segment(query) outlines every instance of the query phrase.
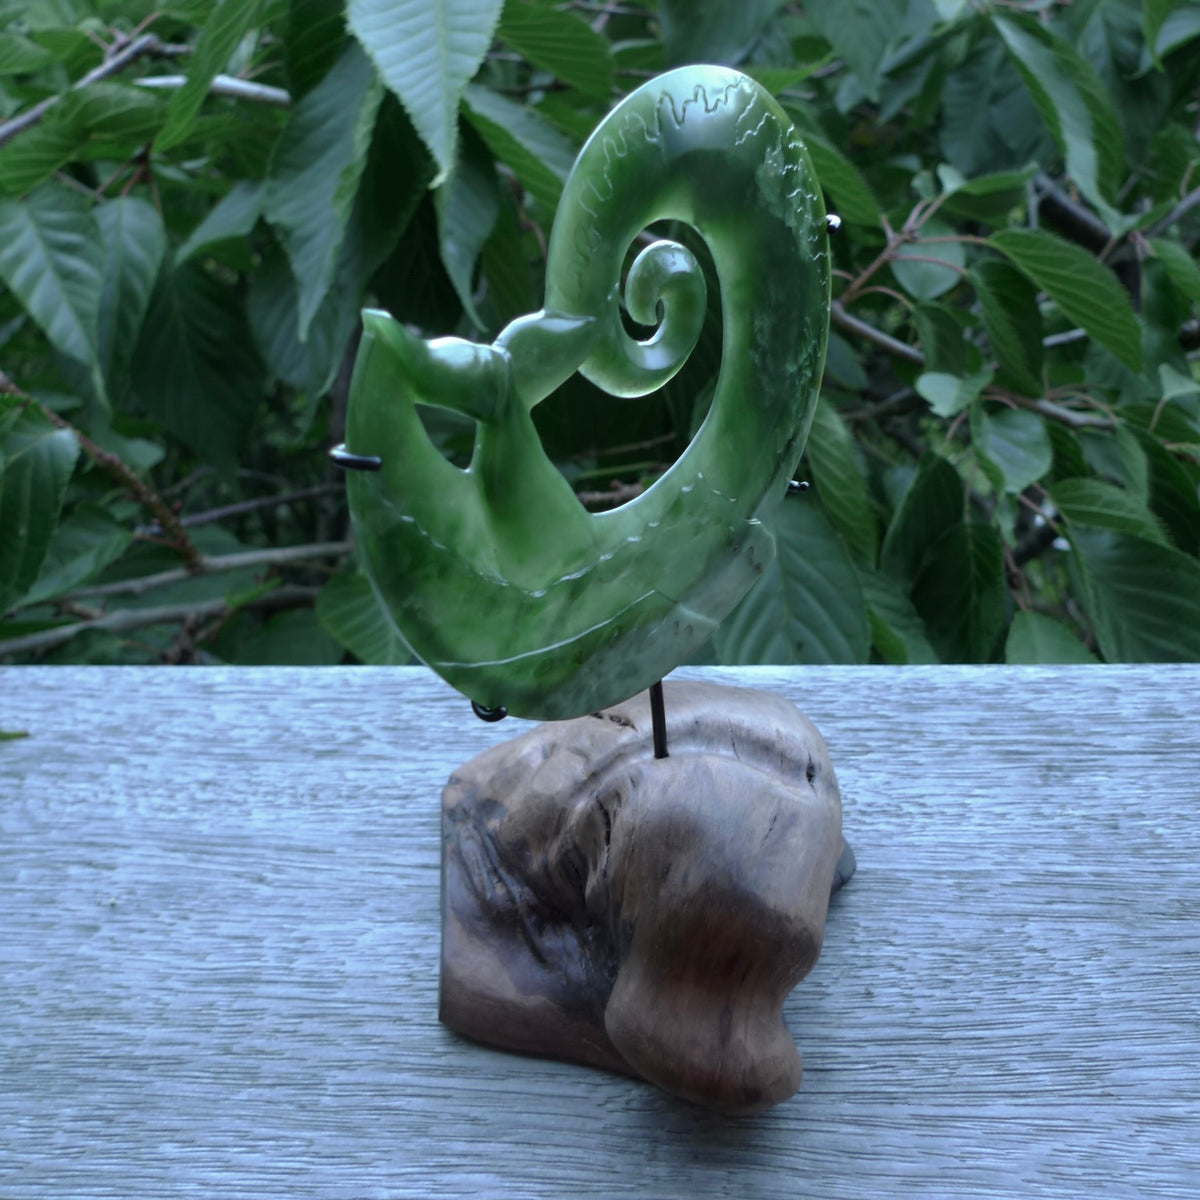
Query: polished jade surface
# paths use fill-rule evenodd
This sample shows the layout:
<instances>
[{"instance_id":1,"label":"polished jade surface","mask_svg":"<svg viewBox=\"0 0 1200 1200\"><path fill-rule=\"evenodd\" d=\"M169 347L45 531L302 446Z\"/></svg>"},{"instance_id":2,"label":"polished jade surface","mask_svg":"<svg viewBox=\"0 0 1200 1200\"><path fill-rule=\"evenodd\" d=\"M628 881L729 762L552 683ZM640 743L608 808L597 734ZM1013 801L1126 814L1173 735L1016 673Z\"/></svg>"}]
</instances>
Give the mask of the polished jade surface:
<instances>
[{"instance_id":1,"label":"polished jade surface","mask_svg":"<svg viewBox=\"0 0 1200 1200\"><path fill-rule=\"evenodd\" d=\"M819 188L806 152L784 112L754 80L727 68L693 65L656 77L623 100L585 143L566 183L549 241L545 307L513 322L488 346L450 337L426 342L381 311L367 311L349 399L346 447L353 454L380 458L380 470L349 475L349 498L359 545L376 593L401 635L422 660L478 704L537 719L569 718L619 702L654 682L697 651L772 560L775 545L761 521L784 497L811 423L826 349L830 292L826 220ZM709 414L682 455L644 494L611 512L588 513L542 448L530 411L576 371L615 397L643 396L669 380L687 359L699 335L707 301L703 275L690 250L667 240L645 246L627 273L623 304L636 322L657 327L646 342L628 336L620 315L622 267L630 247L647 226L664 218L687 222L705 239L719 279L723 326L722 364ZM474 457L463 471L434 448L416 411L417 403L447 407L476 419Z\"/></svg>"}]
</instances>

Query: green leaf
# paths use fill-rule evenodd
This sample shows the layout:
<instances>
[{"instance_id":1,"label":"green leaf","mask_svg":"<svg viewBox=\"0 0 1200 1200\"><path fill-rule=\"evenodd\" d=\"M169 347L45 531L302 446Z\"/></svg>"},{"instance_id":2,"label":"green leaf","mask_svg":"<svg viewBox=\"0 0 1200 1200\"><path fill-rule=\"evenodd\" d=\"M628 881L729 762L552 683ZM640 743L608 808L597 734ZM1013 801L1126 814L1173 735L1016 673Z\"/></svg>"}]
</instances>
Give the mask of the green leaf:
<instances>
[{"instance_id":1,"label":"green leaf","mask_svg":"<svg viewBox=\"0 0 1200 1200\"><path fill-rule=\"evenodd\" d=\"M1098 659L1060 621L1036 612L1022 611L1016 614L1010 627L1005 648L1005 662L1011 665L1074 664L1096 663Z\"/></svg>"},{"instance_id":2,"label":"green leaf","mask_svg":"<svg viewBox=\"0 0 1200 1200\"><path fill-rule=\"evenodd\" d=\"M51 114L39 124L27 129L0 150L0 192L12 195L23 194L43 183L58 169L75 158L86 139L78 130L55 120L52 109Z\"/></svg>"},{"instance_id":3,"label":"green leaf","mask_svg":"<svg viewBox=\"0 0 1200 1200\"><path fill-rule=\"evenodd\" d=\"M340 247L333 280L311 322L306 342L297 340L299 287L280 250L268 249L250 284L247 307L254 342L271 372L308 395L321 395L329 389L342 363L348 342L359 323L368 282L399 241L424 193L431 165L398 102L391 95L384 99L353 210Z\"/></svg>"},{"instance_id":4,"label":"green leaf","mask_svg":"<svg viewBox=\"0 0 1200 1200\"><path fill-rule=\"evenodd\" d=\"M1042 117L1063 154L1068 174L1114 232L1118 231L1124 218L1108 203L1120 183L1125 167L1122 129L1102 83L1089 63L1067 42L1029 15L992 13L992 22L1012 57Z\"/></svg>"},{"instance_id":5,"label":"green leaf","mask_svg":"<svg viewBox=\"0 0 1200 1200\"><path fill-rule=\"evenodd\" d=\"M965 262L965 248L960 242L937 242L929 245L920 241L902 243L895 251L896 256L892 263L892 271L900 285L911 295L921 300L933 300L952 289L962 279ZM928 237L952 237L956 231L946 223L936 218L927 222L922 231Z\"/></svg>"},{"instance_id":6,"label":"green leaf","mask_svg":"<svg viewBox=\"0 0 1200 1200\"><path fill-rule=\"evenodd\" d=\"M465 90L466 115L497 158L510 167L527 190L551 214L555 211L563 184L574 162L575 151L570 142L535 111L481 86L471 85Z\"/></svg>"},{"instance_id":7,"label":"green leaf","mask_svg":"<svg viewBox=\"0 0 1200 1200\"><path fill-rule=\"evenodd\" d=\"M1142 27L1145 46L1149 49L1156 66L1162 68L1161 60L1157 50L1157 43L1160 31L1164 23L1178 5L1179 0L1142 0Z\"/></svg>"},{"instance_id":8,"label":"green leaf","mask_svg":"<svg viewBox=\"0 0 1200 1200\"><path fill-rule=\"evenodd\" d=\"M934 5L941 20L949 22L956 20L968 5L970 0L933 0Z\"/></svg>"},{"instance_id":9,"label":"green leaf","mask_svg":"<svg viewBox=\"0 0 1200 1200\"><path fill-rule=\"evenodd\" d=\"M1037 304L1036 290L1028 278L1008 262L997 259L986 259L974 265L972 279L983 313L985 327L999 363L1001 382L1028 396L1040 396L1042 391L1041 376L1044 358L1042 321Z\"/></svg>"},{"instance_id":10,"label":"green leaf","mask_svg":"<svg viewBox=\"0 0 1200 1200\"><path fill-rule=\"evenodd\" d=\"M808 6L807 12L815 28L831 43L838 57L842 58L857 78L863 92L869 100L878 101L882 62L891 43L899 37L903 29L904 7L891 0L844 0L837 4L820 4Z\"/></svg>"},{"instance_id":11,"label":"green leaf","mask_svg":"<svg viewBox=\"0 0 1200 1200\"><path fill-rule=\"evenodd\" d=\"M110 81L96 83L67 93L53 110L54 120L73 129L85 139L98 142L113 142L121 146L141 143L152 139L162 126L168 112L168 103L160 96L145 88Z\"/></svg>"},{"instance_id":12,"label":"green leaf","mask_svg":"<svg viewBox=\"0 0 1200 1200\"><path fill-rule=\"evenodd\" d=\"M360 319L361 296L349 293L339 282L329 289L313 318L305 342L300 342L296 334L299 317L299 292L297 282L282 251L273 246L263 254L262 261L251 282L247 297L247 317L255 346L272 375L307 395L318 396L328 390L339 369L346 346Z\"/></svg>"},{"instance_id":13,"label":"green leaf","mask_svg":"<svg viewBox=\"0 0 1200 1200\"><path fill-rule=\"evenodd\" d=\"M847 222L868 226L878 226L881 221L880 209L870 186L858 168L844 155L828 142L807 134L804 141L818 179L831 202L830 209Z\"/></svg>"},{"instance_id":14,"label":"green leaf","mask_svg":"<svg viewBox=\"0 0 1200 1200\"><path fill-rule=\"evenodd\" d=\"M1071 530L1069 537L1078 560L1084 585L1083 597L1102 655L1108 662L1200 661L1200 563L1177 550L1117 531L1080 526Z\"/></svg>"},{"instance_id":15,"label":"green leaf","mask_svg":"<svg viewBox=\"0 0 1200 1200\"><path fill-rule=\"evenodd\" d=\"M1175 242L1159 238L1149 239L1149 244L1156 257L1161 260L1173 285L1192 301L1200 302L1200 269L1195 260L1184 247Z\"/></svg>"},{"instance_id":16,"label":"green leaf","mask_svg":"<svg viewBox=\"0 0 1200 1200\"><path fill-rule=\"evenodd\" d=\"M165 268L158 280L132 360L133 389L149 413L169 431L213 463L230 466L236 460L261 400L262 369L253 348L239 300L234 288L213 278L194 262L178 268Z\"/></svg>"},{"instance_id":17,"label":"green leaf","mask_svg":"<svg viewBox=\"0 0 1200 1200\"><path fill-rule=\"evenodd\" d=\"M93 213L100 232L104 254L103 285L98 326L99 362L111 389L118 371L124 371L137 340L166 249L166 236L161 216L153 205L137 197L123 196L99 205Z\"/></svg>"},{"instance_id":18,"label":"green leaf","mask_svg":"<svg viewBox=\"0 0 1200 1200\"><path fill-rule=\"evenodd\" d=\"M692 0L660 0L658 8L669 66L701 62L731 66L739 64L753 46L774 14L782 7L785 0L710 0L698 5Z\"/></svg>"},{"instance_id":19,"label":"green leaf","mask_svg":"<svg viewBox=\"0 0 1200 1200\"><path fill-rule=\"evenodd\" d=\"M924 624L908 596L897 581L885 573L860 569L859 578L868 609L873 646L880 657L889 664L900 665L933 664L938 662L937 654L930 643Z\"/></svg>"},{"instance_id":20,"label":"green leaf","mask_svg":"<svg viewBox=\"0 0 1200 1200\"><path fill-rule=\"evenodd\" d=\"M309 327L333 279L338 254L366 161L371 135L383 91L365 54L356 43L350 43L324 79L296 106L278 142L266 188L264 215L281 237L299 287L298 336L301 343L307 338Z\"/></svg>"},{"instance_id":21,"label":"green leaf","mask_svg":"<svg viewBox=\"0 0 1200 1200\"><path fill-rule=\"evenodd\" d=\"M1166 56L1200 35L1200 12L1193 4L1179 3L1163 22L1154 43L1154 50L1160 59Z\"/></svg>"},{"instance_id":22,"label":"green leaf","mask_svg":"<svg viewBox=\"0 0 1200 1200\"><path fill-rule=\"evenodd\" d=\"M1132 493L1101 480L1090 478L1069 478L1056 483L1048 490L1053 502L1069 523L1124 532L1160 544L1167 544L1166 534L1157 517Z\"/></svg>"},{"instance_id":23,"label":"green leaf","mask_svg":"<svg viewBox=\"0 0 1200 1200\"><path fill-rule=\"evenodd\" d=\"M47 185L22 202L0 198L0 276L57 350L93 370L98 395L104 395L98 364L98 327L105 258L97 225L85 198L67 189Z\"/></svg>"},{"instance_id":24,"label":"green leaf","mask_svg":"<svg viewBox=\"0 0 1200 1200\"><path fill-rule=\"evenodd\" d=\"M925 365L928 372L949 374L958 377L968 376L966 345L963 327L954 310L942 305L930 303L917 305L913 311L913 321L917 330L920 348L925 358Z\"/></svg>"},{"instance_id":25,"label":"green leaf","mask_svg":"<svg viewBox=\"0 0 1200 1200\"><path fill-rule=\"evenodd\" d=\"M30 191L70 161L101 157L120 159L132 157L160 128L166 115L166 101L146 89L115 82L99 82L64 94L39 123L32 126L0 148L0 191L18 195Z\"/></svg>"},{"instance_id":26,"label":"green leaf","mask_svg":"<svg viewBox=\"0 0 1200 1200\"><path fill-rule=\"evenodd\" d=\"M402 665L412 661L412 654L376 597L366 576L355 569L339 573L327 581L318 594L316 602L316 612L322 626L340 645L368 665Z\"/></svg>"},{"instance_id":27,"label":"green leaf","mask_svg":"<svg viewBox=\"0 0 1200 1200\"><path fill-rule=\"evenodd\" d=\"M201 32L189 61L186 82L171 98L165 123L155 140L155 150L162 154L186 139L207 96L214 77L221 72L245 35L254 25L259 15L260 5L257 0L220 0Z\"/></svg>"},{"instance_id":28,"label":"green leaf","mask_svg":"<svg viewBox=\"0 0 1200 1200\"><path fill-rule=\"evenodd\" d=\"M209 212L175 253L175 262L180 265L195 255L221 242L248 237L262 214L265 198L265 185L258 181L238 181Z\"/></svg>"},{"instance_id":29,"label":"green leaf","mask_svg":"<svg viewBox=\"0 0 1200 1200\"><path fill-rule=\"evenodd\" d=\"M534 295L531 270L522 248L523 236L512 195L502 195L496 226L482 249L481 270L487 282L489 303L496 315L496 325L502 325L515 318L533 311L540 302Z\"/></svg>"},{"instance_id":30,"label":"green leaf","mask_svg":"<svg viewBox=\"0 0 1200 1200\"><path fill-rule=\"evenodd\" d=\"M973 444L981 463L994 486L1015 495L1019 494L1049 471L1053 463L1052 447L1043 418L1028 410L1003 408L989 412L981 401L972 406L970 424Z\"/></svg>"},{"instance_id":31,"label":"green leaf","mask_svg":"<svg viewBox=\"0 0 1200 1200\"><path fill-rule=\"evenodd\" d=\"M1167 401L1197 395L1200 391L1200 383L1189 375L1185 375L1166 362L1160 363L1158 371L1162 392L1162 400Z\"/></svg>"},{"instance_id":32,"label":"green leaf","mask_svg":"<svg viewBox=\"0 0 1200 1200\"><path fill-rule=\"evenodd\" d=\"M83 506L76 509L59 524L50 543L43 566L35 584L21 602L27 606L57 597L85 583L121 556L133 541L132 533L113 519L106 510L95 506Z\"/></svg>"},{"instance_id":33,"label":"green leaf","mask_svg":"<svg viewBox=\"0 0 1200 1200\"><path fill-rule=\"evenodd\" d=\"M984 174L965 181L950 195L941 208L943 214L986 222L993 225L1005 225L1010 214L1026 202L1028 181L1036 171L1036 166L1032 164L1023 169Z\"/></svg>"},{"instance_id":34,"label":"green leaf","mask_svg":"<svg viewBox=\"0 0 1200 1200\"><path fill-rule=\"evenodd\" d=\"M0 475L0 615L19 603L38 578L56 527L67 486L80 449L73 433L59 429L38 412L28 409L17 418L3 444L3 469Z\"/></svg>"},{"instance_id":35,"label":"green leaf","mask_svg":"<svg viewBox=\"0 0 1200 1200\"><path fill-rule=\"evenodd\" d=\"M722 664L747 663L864 663L869 654L870 628L857 573L839 537L817 505L803 499L791 499L781 505L773 522L777 554L765 573L718 630L713 641Z\"/></svg>"},{"instance_id":36,"label":"green leaf","mask_svg":"<svg viewBox=\"0 0 1200 1200\"><path fill-rule=\"evenodd\" d=\"M1140 330L1127 294L1110 270L1082 248L1044 231L1008 229L993 233L987 241L1005 255L1056 302L1066 316L1133 370L1140 370L1142 357Z\"/></svg>"},{"instance_id":37,"label":"green leaf","mask_svg":"<svg viewBox=\"0 0 1200 1200\"><path fill-rule=\"evenodd\" d=\"M495 226L500 211L500 195L493 162L477 136L469 129L463 139L462 153L452 173L434 195L442 262L467 315L480 330L485 328L474 305L474 273L482 248Z\"/></svg>"},{"instance_id":38,"label":"green leaf","mask_svg":"<svg viewBox=\"0 0 1200 1200\"><path fill-rule=\"evenodd\" d=\"M978 522L960 521L947 529L930 547L912 589L912 599L943 662L991 662L1005 621L1009 597L1005 580L1002 543L996 527Z\"/></svg>"},{"instance_id":39,"label":"green leaf","mask_svg":"<svg viewBox=\"0 0 1200 1200\"><path fill-rule=\"evenodd\" d=\"M921 460L902 498L885 536L880 556L882 568L907 588L915 581L932 546L947 530L962 521L965 501L963 485L953 466L937 455L927 454Z\"/></svg>"},{"instance_id":40,"label":"green leaf","mask_svg":"<svg viewBox=\"0 0 1200 1200\"><path fill-rule=\"evenodd\" d=\"M503 0L348 0L347 15L350 28L375 63L387 86L397 95L438 167L433 186L439 186L451 171L456 155L459 104L463 91L480 66L492 40L504 5Z\"/></svg>"},{"instance_id":41,"label":"green leaf","mask_svg":"<svg viewBox=\"0 0 1200 1200\"><path fill-rule=\"evenodd\" d=\"M241 665L322 666L336 665L342 658L342 649L320 625L313 609L302 608L278 613L239 643L232 660Z\"/></svg>"},{"instance_id":42,"label":"green leaf","mask_svg":"<svg viewBox=\"0 0 1200 1200\"><path fill-rule=\"evenodd\" d=\"M878 528L866 481L857 459L854 440L839 413L823 397L818 402L805 451L812 471L818 497L855 558L862 563L871 564L875 562L878 544Z\"/></svg>"},{"instance_id":43,"label":"green leaf","mask_svg":"<svg viewBox=\"0 0 1200 1200\"><path fill-rule=\"evenodd\" d=\"M962 378L943 372L925 372L918 377L914 384L915 391L929 403L932 410L939 416L949 419L966 409L992 380L991 371L984 371Z\"/></svg>"},{"instance_id":44,"label":"green leaf","mask_svg":"<svg viewBox=\"0 0 1200 1200\"><path fill-rule=\"evenodd\" d=\"M771 66L763 64L743 63L740 69L776 97L813 75L828 62L828 55L818 60L794 66Z\"/></svg>"},{"instance_id":45,"label":"green leaf","mask_svg":"<svg viewBox=\"0 0 1200 1200\"><path fill-rule=\"evenodd\" d=\"M0 77L33 73L54 60L53 56L42 47L22 36L11 32L0 32Z\"/></svg>"},{"instance_id":46,"label":"green leaf","mask_svg":"<svg viewBox=\"0 0 1200 1200\"><path fill-rule=\"evenodd\" d=\"M1144 505L1148 505L1150 498L1150 466L1147 455L1138 437L1127 424L1118 424L1115 431L1115 441L1120 469L1118 473L1130 494ZM1060 477L1085 476L1086 472L1081 466L1079 470L1060 473Z\"/></svg>"},{"instance_id":47,"label":"green leaf","mask_svg":"<svg viewBox=\"0 0 1200 1200\"><path fill-rule=\"evenodd\" d=\"M580 15L520 0L511 0L504 8L498 31L499 37L531 63L550 73L565 83L606 102L613 89L613 63L608 39L594 29Z\"/></svg>"},{"instance_id":48,"label":"green leaf","mask_svg":"<svg viewBox=\"0 0 1200 1200\"><path fill-rule=\"evenodd\" d=\"M117 433L110 427L96 430L91 435L93 441L102 448L120 457L124 463L137 473L142 474L147 473L160 463L166 455L166 448L158 441L152 441L147 438L127 437Z\"/></svg>"},{"instance_id":49,"label":"green leaf","mask_svg":"<svg viewBox=\"0 0 1200 1200\"><path fill-rule=\"evenodd\" d=\"M295 102L318 84L340 55L347 38L343 0L289 0L284 50L289 91Z\"/></svg>"},{"instance_id":50,"label":"green leaf","mask_svg":"<svg viewBox=\"0 0 1200 1200\"><path fill-rule=\"evenodd\" d=\"M1200 471L1194 466L1190 468L1176 458L1151 434L1139 431L1137 435L1148 469L1149 504L1152 510L1162 521L1175 544L1190 555L1200 554Z\"/></svg>"},{"instance_id":51,"label":"green leaf","mask_svg":"<svg viewBox=\"0 0 1200 1200\"><path fill-rule=\"evenodd\" d=\"M870 380L860 360L859 354L849 342L834 331L831 331L828 338L828 346L825 365L826 379L831 381L851 392L859 392L869 390Z\"/></svg>"}]
</instances>

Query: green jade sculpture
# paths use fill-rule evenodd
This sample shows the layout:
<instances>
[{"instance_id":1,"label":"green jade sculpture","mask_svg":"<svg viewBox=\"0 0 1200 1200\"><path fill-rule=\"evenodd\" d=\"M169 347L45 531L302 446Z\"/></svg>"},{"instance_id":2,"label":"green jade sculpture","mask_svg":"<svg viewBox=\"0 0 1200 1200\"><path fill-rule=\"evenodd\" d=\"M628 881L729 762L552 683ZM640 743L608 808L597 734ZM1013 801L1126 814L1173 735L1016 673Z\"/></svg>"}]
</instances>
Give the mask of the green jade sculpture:
<instances>
[{"instance_id":1,"label":"green jade sculpture","mask_svg":"<svg viewBox=\"0 0 1200 1200\"><path fill-rule=\"evenodd\" d=\"M773 558L774 540L761 521L784 497L811 423L826 350L830 297L826 214L805 147L783 111L754 80L726 68L694 65L665 73L632 93L601 123L581 151L567 181L549 241L545 308L512 322L489 346L449 337L426 343L382 311L367 311L350 393L345 458L379 468L350 474L347 487L356 533L374 589L404 640L423 661L479 705L534 719L566 719L621 702L656 681L700 648ZM663 239L644 247L628 271L623 300L633 321L657 327L645 342L626 333L620 311L620 275L629 249L648 226L665 218L690 224L709 247L719 281L723 326L722 366L709 413L684 453L643 495L610 512L588 513L543 450L530 411L576 371L615 397L641 397L667 382L685 362L699 336L707 301L702 269L686 247ZM478 423L473 458L465 471L450 464L432 444L417 414L417 403L468 413Z\"/></svg>"}]
</instances>

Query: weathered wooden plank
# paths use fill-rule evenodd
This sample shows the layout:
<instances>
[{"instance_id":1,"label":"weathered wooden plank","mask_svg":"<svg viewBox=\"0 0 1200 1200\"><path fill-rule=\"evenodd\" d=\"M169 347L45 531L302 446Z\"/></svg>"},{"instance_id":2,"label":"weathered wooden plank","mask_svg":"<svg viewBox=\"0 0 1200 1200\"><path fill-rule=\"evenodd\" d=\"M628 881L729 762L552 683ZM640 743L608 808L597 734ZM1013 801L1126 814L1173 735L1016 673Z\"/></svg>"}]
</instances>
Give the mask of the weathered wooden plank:
<instances>
[{"instance_id":1,"label":"weathered wooden plank","mask_svg":"<svg viewBox=\"0 0 1200 1200\"><path fill-rule=\"evenodd\" d=\"M1200 1185L1200 1118L1195 1081L1200 1041L1200 666L1045 669L757 669L693 672L782 691L817 720L832 747L860 872L833 903L822 960L786 1006L807 1064L800 1094L770 1114L732 1123L693 1110L631 1080L497 1053L460 1041L436 1025L439 791L451 767L522 726L479 724L459 697L423 670L167 670L86 668L0 669L0 727L31 734L0 749L0 1197L261 1196L1022 1196L1193 1197Z\"/></svg>"}]
</instances>

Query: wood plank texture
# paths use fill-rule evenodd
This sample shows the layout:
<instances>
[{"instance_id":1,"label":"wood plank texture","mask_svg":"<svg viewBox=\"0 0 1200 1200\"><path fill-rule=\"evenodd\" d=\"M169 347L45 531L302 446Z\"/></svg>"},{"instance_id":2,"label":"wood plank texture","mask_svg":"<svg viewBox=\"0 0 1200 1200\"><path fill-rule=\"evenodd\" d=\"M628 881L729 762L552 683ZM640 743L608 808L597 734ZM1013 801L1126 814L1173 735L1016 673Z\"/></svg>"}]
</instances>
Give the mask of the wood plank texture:
<instances>
[{"instance_id":1,"label":"wood plank texture","mask_svg":"<svg viewBox=\"0 0 1200 1200\"><path fill-rule=\"evenodd\" d=\"M113 1197L749 1197L1198 1196L1200 1174L1200 666L1058 668L763 668L680 672L776 690L798 703L824 731L840 778L859 874L833 901L822 959L785 1007L806 1062L800 1093L781 1107L751 1120L719 1120L622 1077L497 1053L460 1040L437 1025L439 794L451 768L524 724L482 725L457 695L423 669L222 669L12 668L0 670L0 729L29 731L24 740L0 742L0 1196L12 1199Z\"/></svg>"}]
</instances>

